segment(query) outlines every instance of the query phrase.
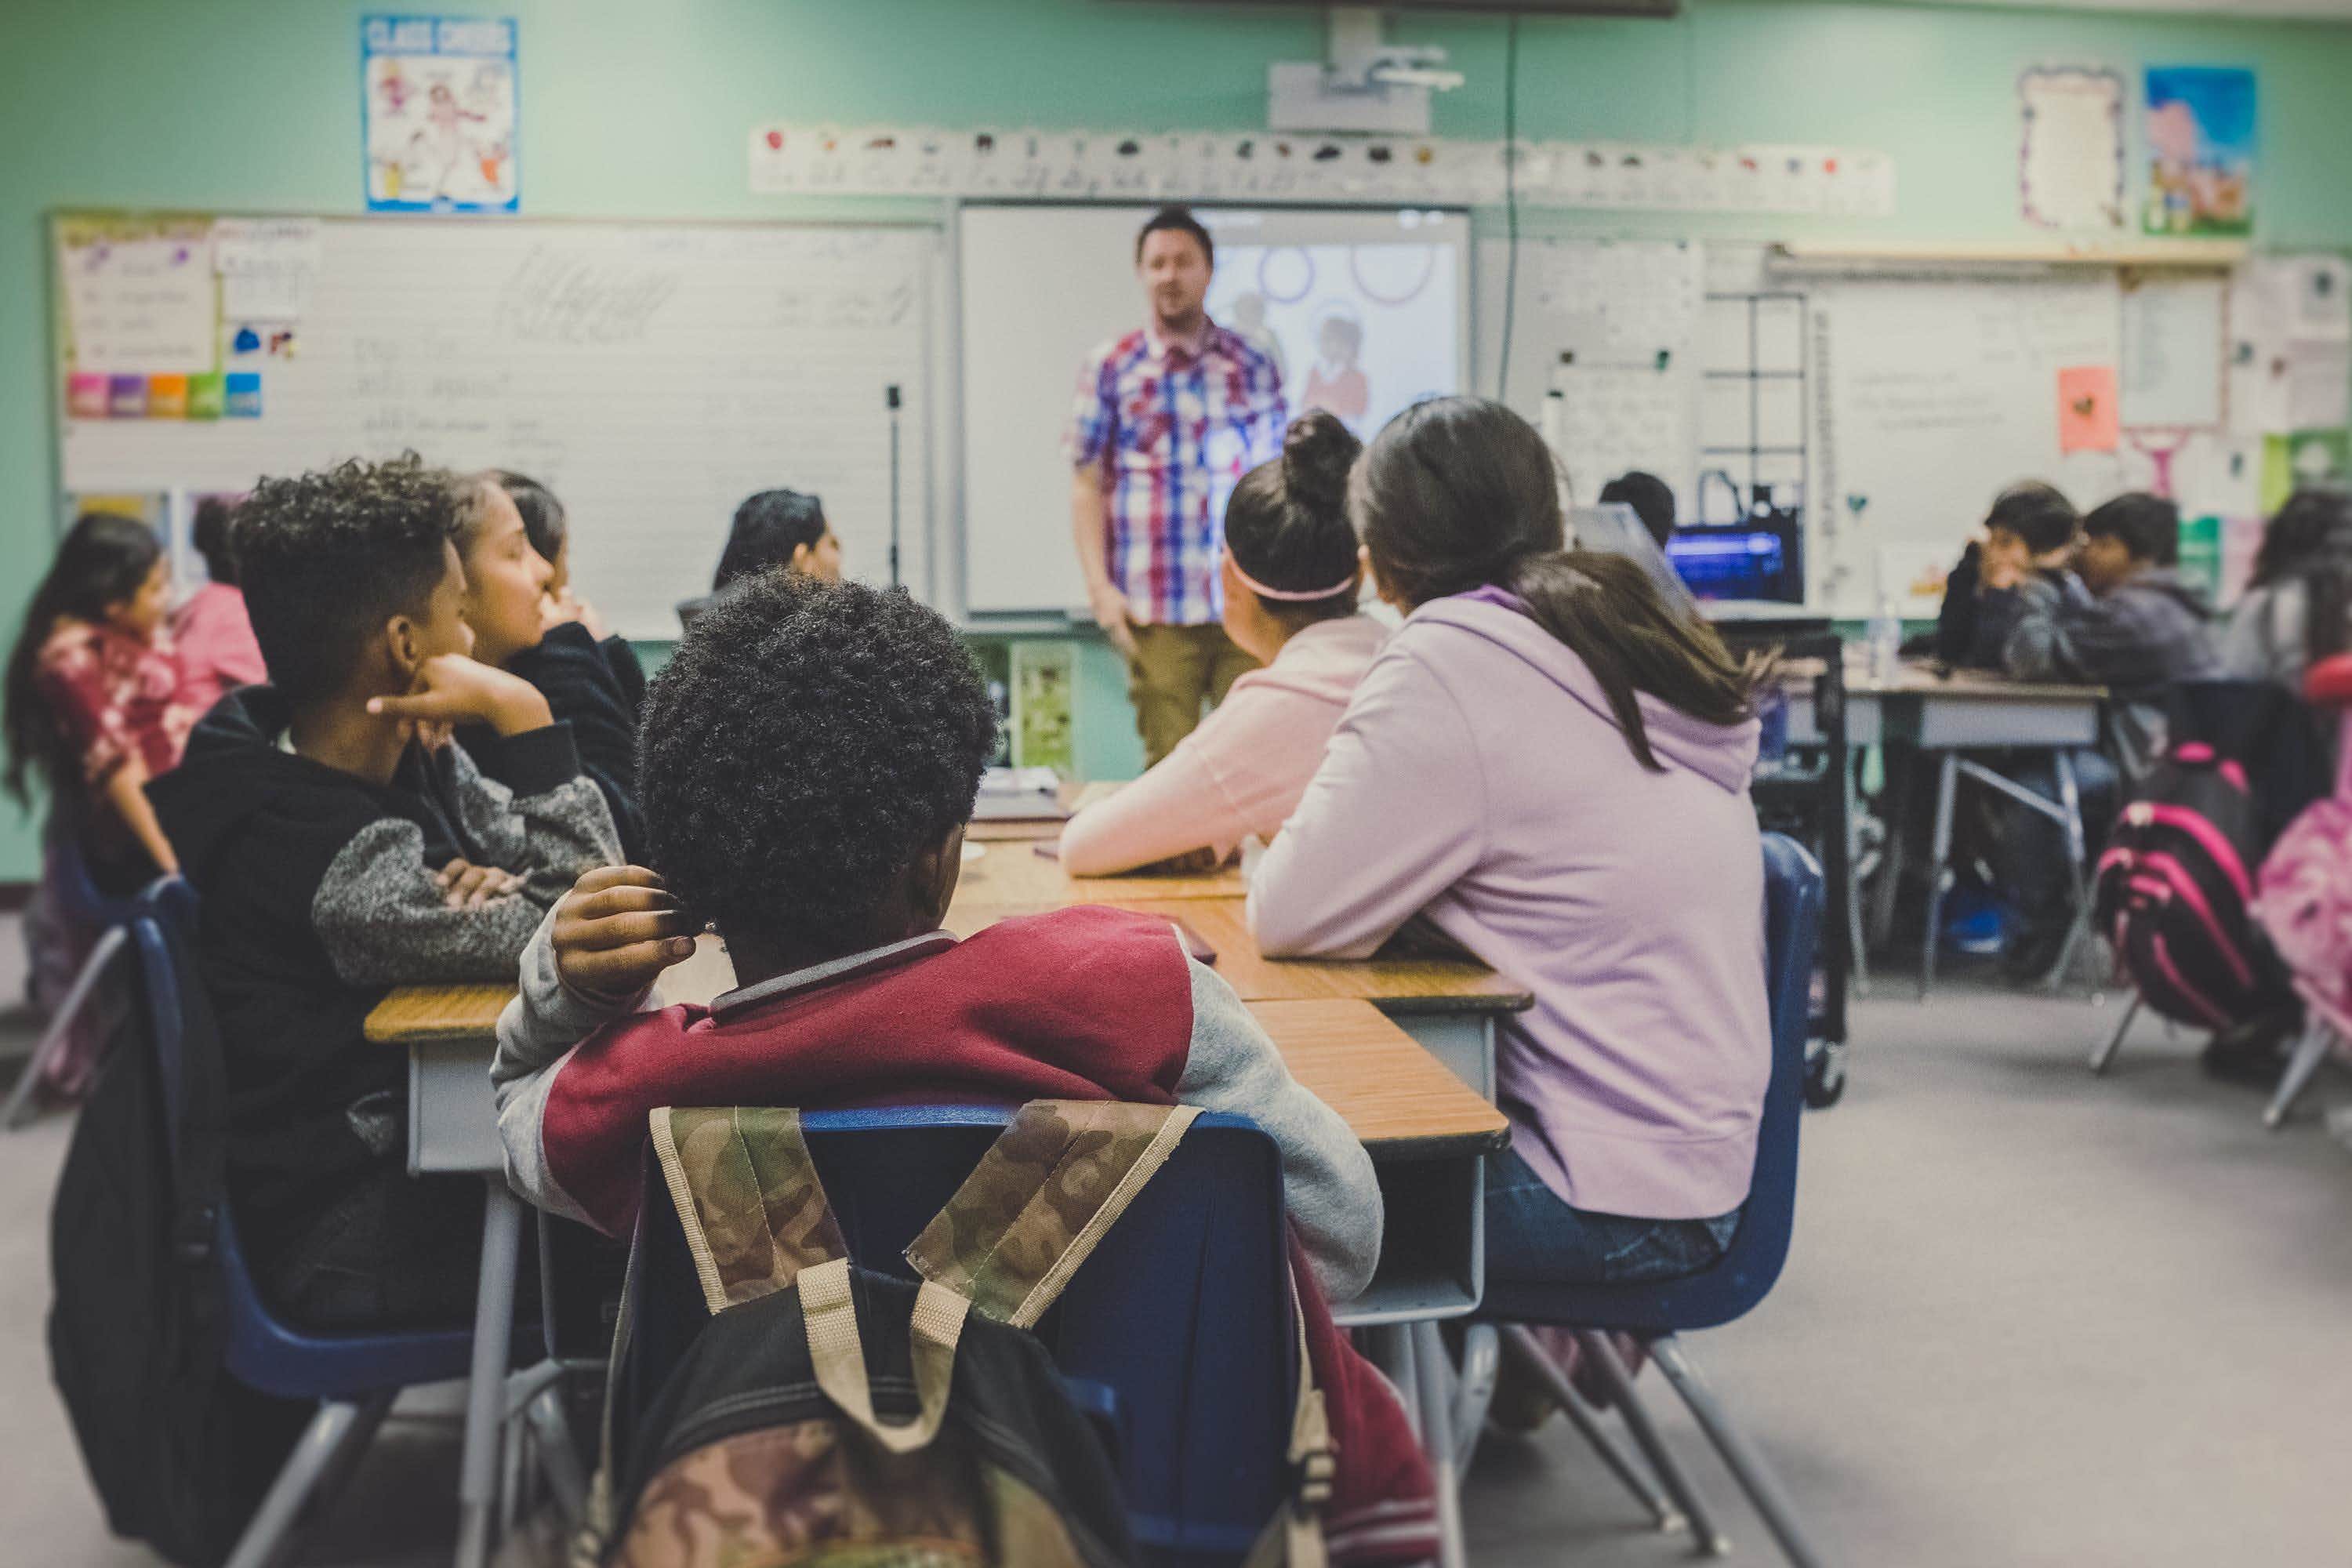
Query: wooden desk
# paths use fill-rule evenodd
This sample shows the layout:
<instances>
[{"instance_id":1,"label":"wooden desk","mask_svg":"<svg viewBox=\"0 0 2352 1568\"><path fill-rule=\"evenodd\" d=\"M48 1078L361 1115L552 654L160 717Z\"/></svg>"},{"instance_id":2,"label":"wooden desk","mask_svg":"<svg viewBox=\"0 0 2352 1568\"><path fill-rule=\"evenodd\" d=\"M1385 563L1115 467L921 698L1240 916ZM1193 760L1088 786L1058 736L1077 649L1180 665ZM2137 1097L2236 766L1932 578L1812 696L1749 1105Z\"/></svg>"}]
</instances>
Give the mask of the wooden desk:
<instances>
[{"instance_id":1,"label":"wooden desk","mask_svg":"<svg viewBox=\"0 0 2352 1568\"><path fill-rule=\"evenodd\" d=\"M1116 903L1125 899L1173 900L1244 897L1247 889L1237 867L1200 874L1132 873L1115 877L1071 878L1054 857L1038 853L1038 841L997 841L971 845L982 852L961 865L957 895L958 903L1018 909L1053 909L1075 903Z\"/></svg>"}]
</instances>

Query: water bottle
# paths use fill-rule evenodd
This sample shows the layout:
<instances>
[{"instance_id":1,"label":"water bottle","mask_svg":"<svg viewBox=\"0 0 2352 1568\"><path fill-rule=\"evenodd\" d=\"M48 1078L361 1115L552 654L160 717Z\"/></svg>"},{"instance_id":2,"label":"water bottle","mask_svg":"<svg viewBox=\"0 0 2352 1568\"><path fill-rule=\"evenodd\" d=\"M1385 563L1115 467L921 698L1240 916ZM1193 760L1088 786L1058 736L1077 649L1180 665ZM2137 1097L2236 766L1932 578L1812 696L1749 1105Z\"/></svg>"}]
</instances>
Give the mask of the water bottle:
<instances>
[{"instance_id":1,"label":"water bottle","mask_svg":"<svg viewBox=\"0 0 2352 1568\"><path fill-rule=\"evenodd\" d=\"M1902 638L1902 624L1892 597L1882 595L1877 612L1868 624L1869 674L1873 681L1883 684L1894 680L1899 667Z\"/></svg>"}]
</instances>

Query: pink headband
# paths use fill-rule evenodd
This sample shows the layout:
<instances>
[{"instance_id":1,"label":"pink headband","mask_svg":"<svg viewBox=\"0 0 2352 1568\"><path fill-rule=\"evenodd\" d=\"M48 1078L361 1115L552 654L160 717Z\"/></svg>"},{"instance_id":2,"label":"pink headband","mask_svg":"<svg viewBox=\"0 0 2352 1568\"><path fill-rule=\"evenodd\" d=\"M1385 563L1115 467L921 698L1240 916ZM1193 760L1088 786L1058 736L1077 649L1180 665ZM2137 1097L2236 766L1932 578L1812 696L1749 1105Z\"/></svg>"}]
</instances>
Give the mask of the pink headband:
<instances>
[{"instance_id":1,"label":"pink headband","mask_svg":"<svg viewBox=\"0 0 2352 1568\"><path fill-rule=\"evenodd\" d=\"M1262 598L1278 602L1310 602L1329 598L1356 587L1360 579L1360 571L1351 571L1348 578L1329 587L1304 592L1275 589L1258 583L1241 567L1228 548L1224 552L1224 558L1243 584Z\"/></svg>"}]
</instances>

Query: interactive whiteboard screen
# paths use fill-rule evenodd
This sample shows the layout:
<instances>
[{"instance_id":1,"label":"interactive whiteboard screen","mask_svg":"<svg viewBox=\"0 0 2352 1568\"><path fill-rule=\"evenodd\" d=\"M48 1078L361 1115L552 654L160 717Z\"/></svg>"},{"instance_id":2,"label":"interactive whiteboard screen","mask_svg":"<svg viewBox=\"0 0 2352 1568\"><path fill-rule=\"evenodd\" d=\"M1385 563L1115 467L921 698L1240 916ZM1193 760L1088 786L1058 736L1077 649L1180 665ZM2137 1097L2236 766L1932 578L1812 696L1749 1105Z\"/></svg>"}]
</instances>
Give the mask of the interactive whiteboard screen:
<instances>
[{"instance_id":1,"label":"interactive whiteboard screen","mask_svg":"<svg viewBox=\"0 0 2352 1568\"><path fill-rule=\"evenodd\" d=\"M978 613L1076 610L1087 601L1070 536L1070 470L1063 450L1083 367L1096 347L1143 326L1148 306L1133 268L1136 235L1151 207L968 205L961 213L959 239L966 609ZM1207 303L1212 317L1264 347L1282 369L1286 401L1293 416L1309 405L1329 408L1367 438L1401 408L1467 385L1469 229L1465 215L1442 210L1200 209L1216 242L1215 274Z\"/></svg>"}]
</instances>

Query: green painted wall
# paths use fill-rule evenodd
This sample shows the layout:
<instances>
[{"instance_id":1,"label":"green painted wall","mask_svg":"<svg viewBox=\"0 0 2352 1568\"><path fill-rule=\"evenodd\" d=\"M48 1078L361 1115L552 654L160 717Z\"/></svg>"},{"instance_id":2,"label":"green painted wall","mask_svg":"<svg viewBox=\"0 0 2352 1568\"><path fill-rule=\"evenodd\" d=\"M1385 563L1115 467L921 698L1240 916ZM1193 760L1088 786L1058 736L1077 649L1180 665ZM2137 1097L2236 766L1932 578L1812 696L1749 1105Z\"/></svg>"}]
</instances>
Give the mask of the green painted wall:
<instances>
[{"instance_id":1,"label":"green painted wall","mask_svg":"<svg viewBox=\"0 0 2352 1568\"><path fill-rule=\"evenodd\" d=\"M1262 123L1265 62L1319 52L1319 16L1307 8L1081 0L495 0L476 8L520 17L523 193L528 212L576 216L755 216L826 211L749 194L743 153L749 126L764 118L1160 128L1244 128ZM2352 246L2352 140L2342 133L2343 83L2352 79L2352 28L2308 25L1778 0L1690 0L1680 21L1530 20L1523 31L1520 122L1527 136L1825 142L1878 148L1898 162L1900 216L1841 231L1971 240L2016 234L2014 77L2030 63L2207 62L2251 65L2262 70L2266 148L2259 198L2263 244ZM54 532L44 212L58 205L350 212L360 205L357 39L360 0L7 0L0 52L0 622L7 635ZM1499 135L1502 21L1408 16L1400 36L1444 44L1472 85L1439 100L1440 133ZM1081 660L1080 749L1087 772L1131 772L1137 761L1116 662L1092 646ZM1824 229L1820 220L1536 216L1528 228L1768 237ZM0 805L0 879L26 877L35 864L31 831Z\"/></svg>"}]
</instances>

